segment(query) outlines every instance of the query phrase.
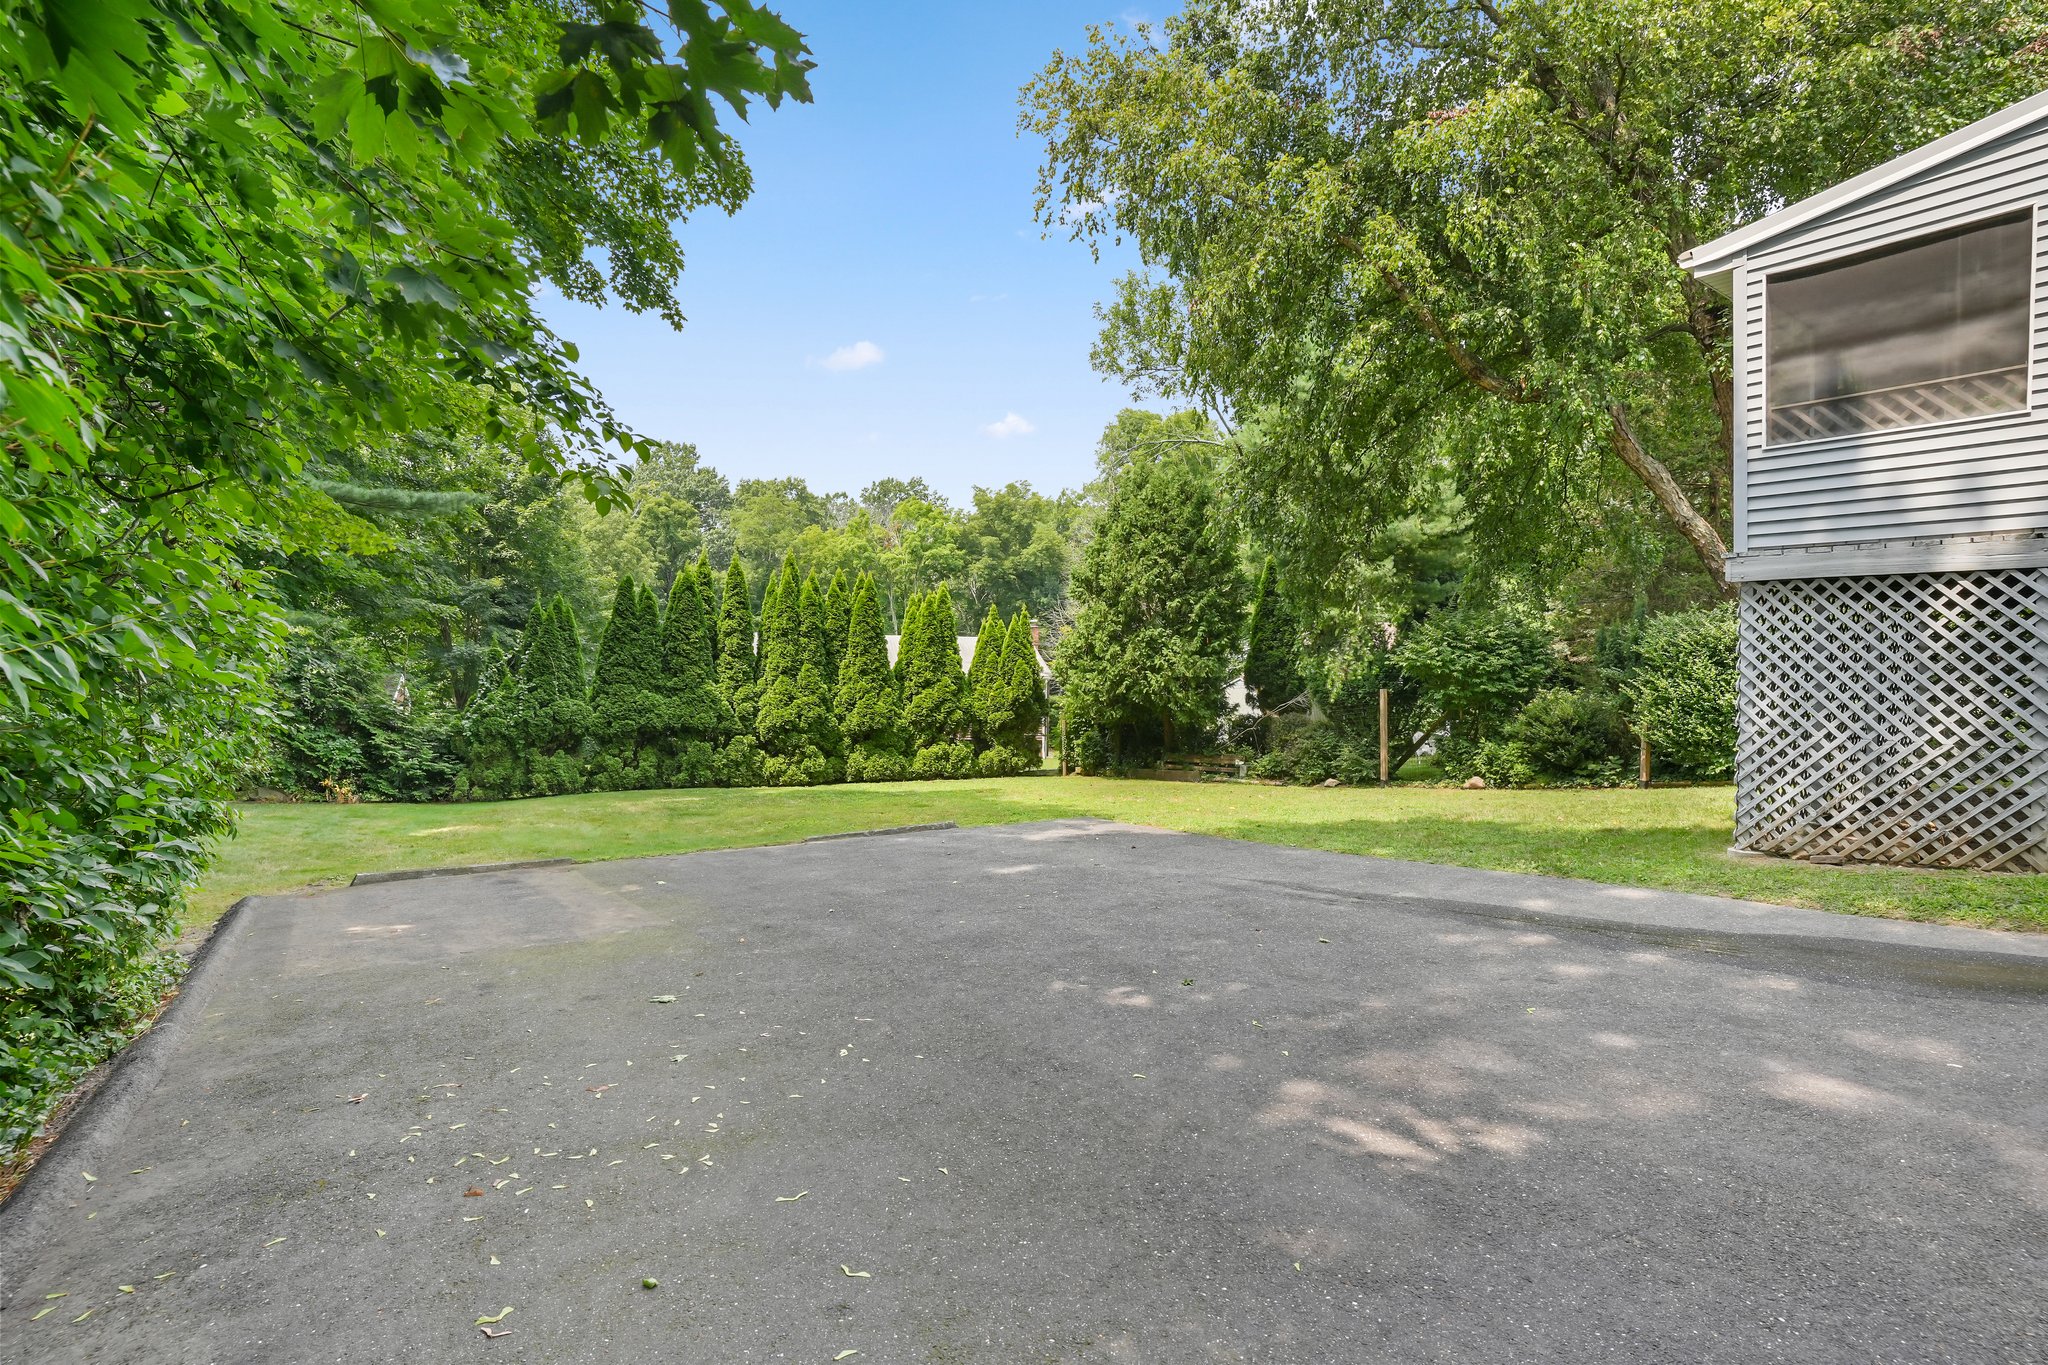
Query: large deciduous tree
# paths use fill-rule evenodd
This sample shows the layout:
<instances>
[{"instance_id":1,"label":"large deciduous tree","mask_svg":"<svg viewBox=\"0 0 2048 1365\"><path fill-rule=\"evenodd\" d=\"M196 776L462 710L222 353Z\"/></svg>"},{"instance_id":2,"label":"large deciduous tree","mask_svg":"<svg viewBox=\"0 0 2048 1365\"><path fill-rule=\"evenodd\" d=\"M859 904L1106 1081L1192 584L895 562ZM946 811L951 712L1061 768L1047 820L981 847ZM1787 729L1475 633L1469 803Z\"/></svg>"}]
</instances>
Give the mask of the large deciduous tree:
<instances>
[{"instance_id":1,"label":"large deciduous tree","mask_svg":"<svg viewBox=\"0 0 2048 1365\"><path fill-rule=\"evenodd\" d=\"M1374 528L1417 509L1446 475L1465 500L1480 547L1493 558L1559 564L1618 503L1642 505L1688 544L1701 569L1722 591L1733 414L1727 303L1677 266L1686 249L2038 90L2048 78L2048 16L2026 0L1717 0L1677 6L1666 0L1357 0L1196 0L1157 32L1093 30L1085 52L1056 55L1025 91L1023 124L1046 141L1038 207L1046 227L1135 241L1148 269L1121 282L1096 355L1105 371L1243 420L1235 473L1261 538L1336 582L1335 565Z\"/></svg>"}]
</instances>

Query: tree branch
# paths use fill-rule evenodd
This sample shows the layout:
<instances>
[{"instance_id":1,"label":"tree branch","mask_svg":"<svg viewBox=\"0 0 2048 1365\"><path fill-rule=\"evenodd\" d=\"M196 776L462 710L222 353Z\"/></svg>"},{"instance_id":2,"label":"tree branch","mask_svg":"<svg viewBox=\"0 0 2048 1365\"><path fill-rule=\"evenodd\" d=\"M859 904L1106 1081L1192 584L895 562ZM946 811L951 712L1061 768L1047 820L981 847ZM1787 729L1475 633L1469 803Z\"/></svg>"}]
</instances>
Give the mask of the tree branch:
<instances>
[{"instance_id":1,"label":"tree branch","mask_svg":"<svg viewBox=\"0 0 2048 1365\"><path fill-rule=\"evenodd\" d=\"M1726 547L1714 526L1698 513L1667 467L1644 450L1633 430L1625 408L1619 403L1608 404L1610 419L1609 442L1617 456L1641 480L1682 535L1692 545L1713 582L1724 597L1731 595L1725 568Z\"/></svg>"}]
</instances>

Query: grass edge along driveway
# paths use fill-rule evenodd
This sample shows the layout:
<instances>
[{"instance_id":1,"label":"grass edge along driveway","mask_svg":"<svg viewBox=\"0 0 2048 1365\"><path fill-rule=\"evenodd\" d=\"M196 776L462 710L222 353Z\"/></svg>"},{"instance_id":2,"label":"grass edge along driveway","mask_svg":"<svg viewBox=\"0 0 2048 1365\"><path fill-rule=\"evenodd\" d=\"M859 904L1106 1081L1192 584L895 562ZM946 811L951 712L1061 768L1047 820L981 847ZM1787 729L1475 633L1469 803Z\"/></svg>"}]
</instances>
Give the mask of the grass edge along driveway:
<instances>
[{"instance_id":1,"label":"grass edge along driveway","mask_svg":"<svg viewBox=\"0 0 2048 1365\"><path fill-rule=\"evenodd\" d=\"M431 805L251 804L192 903L188 926L208 925L240 896L343 883L355 872L551 857L600 860L789 842L814 834L945 820L966 826L1089 816L1280 845L1691 892L1876 916L2048 933L2048 882L2036 876L1860 867L1831 868L1729 855L1733 789L1725 787L1553 791L1485 790L1409 786L1324 789L1221 783L1038 777L782 789L695 789L590 794L509 802Z\"/></svg>"}]
</instances>

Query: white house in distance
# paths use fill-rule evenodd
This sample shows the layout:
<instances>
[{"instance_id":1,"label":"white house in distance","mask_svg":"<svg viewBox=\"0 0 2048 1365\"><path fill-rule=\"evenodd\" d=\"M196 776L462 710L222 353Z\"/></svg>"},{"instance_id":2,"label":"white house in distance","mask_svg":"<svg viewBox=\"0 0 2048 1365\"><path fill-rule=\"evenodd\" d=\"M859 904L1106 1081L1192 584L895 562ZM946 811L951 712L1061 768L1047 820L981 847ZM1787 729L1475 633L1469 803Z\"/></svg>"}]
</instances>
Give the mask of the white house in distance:
<instances>
[{"instance_id":1,"label":"white house in distance","mask_svg":"<svg viewBox=\"0 0 2048 1365\"><path fill-rule=\"evenodd\" d=\"M1792 856L2023 871L2048 871L2048 266L2048 93L2043 93L1687 253L1681 263L1733 301L1735 539L1726 566L1741 595L1736 846Z\"/></svg>"}]
</instances>

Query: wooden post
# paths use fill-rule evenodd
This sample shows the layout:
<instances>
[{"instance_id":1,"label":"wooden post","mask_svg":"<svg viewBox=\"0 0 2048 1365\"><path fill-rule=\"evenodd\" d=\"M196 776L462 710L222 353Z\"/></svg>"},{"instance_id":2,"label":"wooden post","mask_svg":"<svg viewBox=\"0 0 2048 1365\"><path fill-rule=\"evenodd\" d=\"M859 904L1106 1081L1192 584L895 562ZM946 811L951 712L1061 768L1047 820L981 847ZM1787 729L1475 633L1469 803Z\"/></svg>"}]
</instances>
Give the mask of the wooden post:
<instances>
[{"instance_id":1,"label":"wooden post","mask_svg":"<svg viewBox=\"0 0 2048 1365\"><path fill-rule=\"evenodd\" d=\"M1063 710L1060 719L1060 770L1063 777L1069 775L1068 756L1067 725L1066 717Z\"/></svg>"},{"instance_id":2,"label":"wooden post","mask_svg":"<svg viewBox=\"0 0 2048 1365\"><path fill-rule=\"evenodd\" d=\"M1651 783L1651 750L1646 735L1639 738L1639 787L1648 788Z\"/></svg>"},{"instance_id":3,"label":"wooden post","mask_svg":"<svg viewBox=\"0 0 2048 1365\"><path fill-rule=\"evenodd\" d=\"M1389 782L1389 688L1379 688L1378 705L1378 737L1379 781L1382 786Z\"/></svg>"}]
</instances>

